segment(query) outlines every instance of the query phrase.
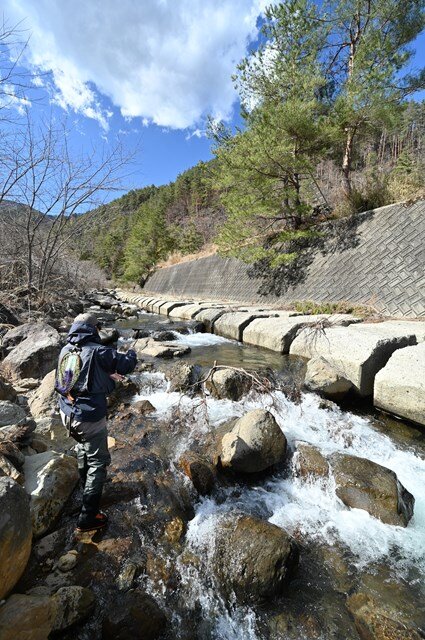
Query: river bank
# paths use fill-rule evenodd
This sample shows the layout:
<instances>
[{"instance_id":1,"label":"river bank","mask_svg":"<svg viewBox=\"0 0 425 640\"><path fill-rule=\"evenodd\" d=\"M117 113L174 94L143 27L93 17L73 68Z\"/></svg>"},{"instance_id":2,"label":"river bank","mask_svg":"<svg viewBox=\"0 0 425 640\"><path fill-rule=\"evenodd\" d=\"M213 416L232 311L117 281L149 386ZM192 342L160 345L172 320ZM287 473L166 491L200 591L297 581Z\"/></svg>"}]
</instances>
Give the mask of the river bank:
<instances>
[{"instance_id":1,"label":"river bank","mask_svg":"<svg viewBox=\"0 0 425 640\"><path fill-rule=\"evenodd\" d=\"M241 343L203 330L197 318L186 320L153 314L99 293L84 304L103 317L110 334L118 330L121 342L137 336L136 346L141 360L137 372L118 393L110 410L112 464L103 502L112 522L105 532L77 541L73 535L80 494L71 473L59 509L44 522L45 530L36 529L29 564L0 612L0 638L17 637L17 607L25 608L30 640L60 633L62 639L121 638L292 640L308 639L419 638L423 632L421 573L425 567L425 504L421 496L425 473L422 433L403 423L342 410L337 405L300 389L306 366L302 359ZM23 472L34 527L35 496L50 500L34 446L64 457L72 470L72 445L56 422L52 383L48 373L33 392L23 391L23 379L16 380L17 398L7 401L23 410L28 424L35 421L15 444L26 459ZM342 491L362 476L361 505ZM58 623L59 597L65 598L74 617ZM236 435L251 446L235 459L231 449ZM258 411L266 413L266 427L259 427L261 446L249 436L259 423ZM30 459L39 479L38 491L32 490L27 475ZM272 446L262 437L271 428ZM399 492L392 472L406 493ZM391 502L388 485L396 490Z\"/></svg>"}]
</instances>

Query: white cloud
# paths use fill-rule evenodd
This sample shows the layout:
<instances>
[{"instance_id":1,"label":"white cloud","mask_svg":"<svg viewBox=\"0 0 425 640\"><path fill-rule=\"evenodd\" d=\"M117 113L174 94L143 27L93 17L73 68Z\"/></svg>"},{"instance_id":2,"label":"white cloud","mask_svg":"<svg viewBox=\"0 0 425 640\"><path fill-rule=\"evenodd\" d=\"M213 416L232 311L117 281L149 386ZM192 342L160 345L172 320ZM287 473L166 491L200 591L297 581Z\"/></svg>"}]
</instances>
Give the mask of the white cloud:
<instances>
[{"instance_id":1,"label":"white cloud","mask_svg":"<svg viewBox=\"0 0 425 640\"><path fill-rule=\"evenodd\" d=\"M160 126L174 128L194 127L207 112L218 118L229 118L235 97L231 76L238 61L244 56L248 41L256 37L256 19L266 4L265 0L147 0L138 3L133 0L71 0L6 0L4 10L11 20L25 19L25 25L32 33L28 49L29 61L42 72L52 72L54 87L53 100L63 108L73 110L95 119L106 131L111 114L103 108L98 92L108 96L125 118L141 117L143 123L152 122Z\"/></svg>"},{"instance_id":2,"label":"white cloud","mask_svg":"<svg viewBox=\"0 0 425 640\"><path fill-rule=\"evenodd\" d=\"M186 141L190 140L191 138L195 137L199 139L203 137L206 137L207 133L206 130L202 130L198 128L193 131L188 133L185 138Z\"/></svg>"}]
</instances>

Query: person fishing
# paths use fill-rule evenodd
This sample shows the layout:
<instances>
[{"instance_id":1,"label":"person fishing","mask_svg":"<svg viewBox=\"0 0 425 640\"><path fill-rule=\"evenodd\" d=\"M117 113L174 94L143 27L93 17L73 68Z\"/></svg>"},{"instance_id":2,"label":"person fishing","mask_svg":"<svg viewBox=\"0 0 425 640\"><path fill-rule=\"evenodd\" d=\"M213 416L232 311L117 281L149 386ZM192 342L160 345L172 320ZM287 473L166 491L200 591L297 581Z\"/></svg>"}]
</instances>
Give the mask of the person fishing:
<instances>
[{"instance_id":1,"label":"person fishing","mask_svg":"<svg viewBox=\"0 0 425 640\"><path fill-rule=\"evenodd\" d=\"M134 370L137 362L136 352L130 348L126 353L119 353L115 348L103 345L99 333L101 325L96 316L89 313L82 313L75 318L67 336L67 344L62 348L58 363L55 388L57 392L61 418L70 435L77 441L77 454L78 468L83 489L82 507L78 519L76 531L81 532L104 528L109 518L100 510L102 491L111 459L108 448L106 419L107 411L107 397L115 388L115 383Z\"/></svg>"}]
</instances>

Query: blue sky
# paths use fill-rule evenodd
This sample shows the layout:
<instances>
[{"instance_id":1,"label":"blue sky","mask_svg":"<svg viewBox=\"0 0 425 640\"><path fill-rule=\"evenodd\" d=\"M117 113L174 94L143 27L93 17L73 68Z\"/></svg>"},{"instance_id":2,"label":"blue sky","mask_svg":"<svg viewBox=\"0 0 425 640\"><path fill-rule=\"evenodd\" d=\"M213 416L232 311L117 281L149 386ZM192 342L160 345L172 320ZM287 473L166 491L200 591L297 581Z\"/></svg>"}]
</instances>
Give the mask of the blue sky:
<instances>
[{"instance_id":1,"label":"blue sky","mask_svg":"<svg viewBox=\"0 0 425 640\"><path fill-rule=\"evenodd\" d=\"M40 74L35 91L44 98L30 108L36 119L47 114L60 119L66 114L72 145L85 149L113 145L118 136L128 150L136 149L135 161L125 182L125 191L154 183L158 185L171 181L181 172L200 161L211 159L210 142L204 135L207 114L233 124L238 120L239 107L231 79L235 66L258 36L259 17L267 0L134 0L91 0L4 0L4 16L10 26L19 23L25 37L30 37L22 63L28 68ZM419 65L425 58L425 34L416 43L417 52L414 64Z\"/></svg>"}]
</instances>

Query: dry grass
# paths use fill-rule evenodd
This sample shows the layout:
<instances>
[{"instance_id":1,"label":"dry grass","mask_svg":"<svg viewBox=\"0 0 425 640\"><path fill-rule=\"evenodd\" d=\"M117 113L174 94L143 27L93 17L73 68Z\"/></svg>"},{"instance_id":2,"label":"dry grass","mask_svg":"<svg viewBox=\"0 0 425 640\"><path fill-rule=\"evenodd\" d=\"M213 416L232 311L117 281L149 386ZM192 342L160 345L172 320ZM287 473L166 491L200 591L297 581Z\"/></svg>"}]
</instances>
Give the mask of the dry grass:
<instances>
[{"instance_id":1,"label":"dry grass","mask_svg":"<svg viewBox=\"0 0 425 640\"><path fill-rule=\"evenodd\" d=\"M214 244L207 244L199 251L195 253L191 254L183 255L179 252L175 252L171 254L165 261L160 262L155 266L158 268L162 268L171 266L192 261L213 255L217 253L217 246Z\"/></svg>"}]
</instances>

